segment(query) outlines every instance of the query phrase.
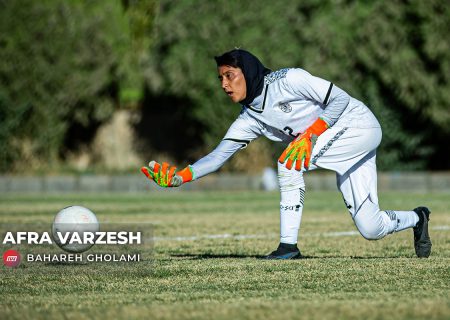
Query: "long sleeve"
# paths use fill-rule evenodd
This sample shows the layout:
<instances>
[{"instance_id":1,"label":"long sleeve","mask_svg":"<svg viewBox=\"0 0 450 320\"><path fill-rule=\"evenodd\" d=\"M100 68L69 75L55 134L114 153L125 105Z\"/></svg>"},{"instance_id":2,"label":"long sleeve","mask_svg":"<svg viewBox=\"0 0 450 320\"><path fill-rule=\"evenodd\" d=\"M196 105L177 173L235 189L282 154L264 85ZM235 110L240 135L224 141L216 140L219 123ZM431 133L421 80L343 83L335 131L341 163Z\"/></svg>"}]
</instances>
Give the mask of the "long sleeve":
<instances>
[{"instance_id":1,"label":"long sleeve","mask_svg":"<svg viewBox=\"0 0 450 320\"><path fill-rule=\"evenodd\" d=\"M210 153L197 161L190 166L193 173L193 178L198 179L210 173L217 171L230 158L239 150L244 148L253 140L261 135L261 124L247 113L245 109L243 110L237 119L233 122L225 136L218 146Z\"/></svg>"},{"instance_id":2,"label":"long sleeve","mask_svg":"<svg viewBox=\"0 0 450 320\"><path fill-rule=\"evenodd\" d=\"M192 165L191 164L191 169L193 173L194 179L198 179L208 174L216 171L223 166L225 162L239 150L243 148L245 144L237 142L228 140L222 140L220 144L210 153L197 161Z\"/></svg>"},{"instance_id":3,"label":"long sleeve","mask_svg":"<svg viewBox=\"0 0 450 320\"><path fill-rule=\"evenodd\" d=\"M350 102L350 96L344 91L330 82L321 78L314 76L302 69L293 69L288 74L288 82L292 91L297 95L305 99L309 99L321 104L324 109L324 111L321 117L330 127L335 124Z\"/></svg>"},{"instance_id":4,"label":"long sleeve","mask_svg":"<svg viewBox=\"0 0 450 320\"><path fill-rule=\"evenodd\" d=\"M347 107L350 101L350 96L346 92L334 85L332 85L330 96L328 103L325 108L324 112L321 117L330 127L336 123Z\"/></svg>"}]
</instances>

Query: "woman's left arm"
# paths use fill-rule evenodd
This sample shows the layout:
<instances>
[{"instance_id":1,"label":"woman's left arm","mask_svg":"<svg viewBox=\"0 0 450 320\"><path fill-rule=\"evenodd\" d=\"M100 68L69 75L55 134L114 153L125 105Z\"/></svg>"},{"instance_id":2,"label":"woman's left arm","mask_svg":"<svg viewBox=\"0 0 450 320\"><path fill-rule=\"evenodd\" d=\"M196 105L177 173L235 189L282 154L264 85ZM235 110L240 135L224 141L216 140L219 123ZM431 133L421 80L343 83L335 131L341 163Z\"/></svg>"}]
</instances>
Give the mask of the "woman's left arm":
<instances>
[{"instance_id":1,"label":"woman's left arm","mask_svg":"<svg viewBox=\"0 0 450 320\"><path fill-rule=\"evenodd\" d=\"M350 96L344 91L332 83L319 77L314 76L302 69L291 69L287 75L287 83L292 91L296 94L304 98L312 100L322 105L324 111L320 118L322 118L327 124L329 128L334 125L347 107L350 101Z\"/></svg>"}]
</instances>

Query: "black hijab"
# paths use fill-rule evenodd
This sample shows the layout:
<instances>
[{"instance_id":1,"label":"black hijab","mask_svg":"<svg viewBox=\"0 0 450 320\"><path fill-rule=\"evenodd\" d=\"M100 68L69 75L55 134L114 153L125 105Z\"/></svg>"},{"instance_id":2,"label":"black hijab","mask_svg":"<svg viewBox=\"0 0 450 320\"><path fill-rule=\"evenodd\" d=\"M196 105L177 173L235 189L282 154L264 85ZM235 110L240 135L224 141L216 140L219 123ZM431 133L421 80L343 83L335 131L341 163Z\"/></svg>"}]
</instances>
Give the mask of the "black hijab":
<instances>
[{"instance_id":1,"label":"black hijab","mask_svg":"<svg viewBox=\"0 0 450 320\"><path fill-rule=\"evenodd\" d=\"M215 58L218 66L225 65L229 65L235 67L239 67L243 72L246 83L246 95L245 99L239 102L243 105L249 105L256 97L260 95L264 87L264 76L270 73L272 71L267 68L260 62L258 58L249 52L241 49L235 49Z\"/></svg>"}]
</instances>

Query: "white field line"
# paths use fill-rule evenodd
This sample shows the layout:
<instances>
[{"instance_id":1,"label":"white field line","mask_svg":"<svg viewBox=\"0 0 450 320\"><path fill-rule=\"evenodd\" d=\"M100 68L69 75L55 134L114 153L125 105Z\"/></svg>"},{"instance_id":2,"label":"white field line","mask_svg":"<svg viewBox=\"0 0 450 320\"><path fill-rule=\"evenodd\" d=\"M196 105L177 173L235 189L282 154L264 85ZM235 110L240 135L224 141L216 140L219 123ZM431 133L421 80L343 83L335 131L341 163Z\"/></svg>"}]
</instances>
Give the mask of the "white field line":
<instances>
[{"instance_id":1,"label":"white field line","mask_svg":"<svg viewBox=\"0 0 450 320\"><path fill-rule=\"evenodd\" d=\"M235 240L256 239L272 239L277 237L280 235L272 233L273 234L244 234L240 235L226 234L211 234L192 236L161 237L154 237L150 239L156 242L171 241L192 241L208 239L231 239ZM301 233L301 236L312 237L335 237L352 236L356 236L360 234L358 231L345 231L341 232L314 233ZM443 231L444 230L450 230L450 226L441 225L443 226L436 226L431 228L431 230Z\"/></svg>"},{"instance_id":2,"label":"white field line","mask_svg":"<svg viewBox=\"0 0 450 320\"><path fill-rule=\"evenodd\" d=\"M450 226L443 225L441 226L437 226L430 228L433 230L450 230Z\"/></svg>"},{"instance_id":3,"label":"white field line","mask_svg":"<svg viewBox=\"0 0 450 320\"><path fill-rule=\"evenodd\" d=\"M209 235L189 236L167 237L154 237L153 240L156 241L187 241L191 240L192 241L204 239L235 239L239 240L248 239L264 239L273 238L277 236L277 234L263 234L245 235L219 234L213 234Z\"/></svg>"}]
</instances>

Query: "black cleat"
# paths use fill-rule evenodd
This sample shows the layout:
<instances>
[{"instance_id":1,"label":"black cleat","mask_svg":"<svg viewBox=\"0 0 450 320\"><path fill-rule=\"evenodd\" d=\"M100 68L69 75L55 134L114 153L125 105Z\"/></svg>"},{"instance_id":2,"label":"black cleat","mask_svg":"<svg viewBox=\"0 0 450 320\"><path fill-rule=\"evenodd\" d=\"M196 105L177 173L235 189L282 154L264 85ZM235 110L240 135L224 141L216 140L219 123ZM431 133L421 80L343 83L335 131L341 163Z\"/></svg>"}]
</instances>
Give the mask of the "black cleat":
<instances>
[{"instance_id":1,"label":"black cleat","mask_svg":"<svg viewBox=\"0 0 450 320\"><path fill-rule=\"evenodd\" d=\"M419 221L413 229L414 235L414 244L416 255L420 258L428 258L431 252L431 247L432 245L428 231L428 226L429 216L431 212L427 207L418 207L413 210L419 217Z\"/></svg>"},{"instance_id":2,"label":"black cleat","mask_svg":"<svg viewBox=\"0 0 450 320\"><path fill-rule=\"evenodd\" d=\"M284 260L291 259L298 259L302 258L301 253L296 244L292 244L280 243L277 249L266 256L264 258L269 260L276 259Z\"/></svg>"}]
</instances>

